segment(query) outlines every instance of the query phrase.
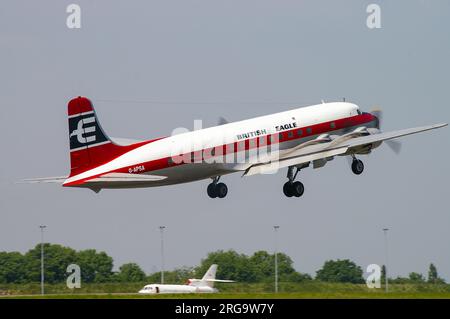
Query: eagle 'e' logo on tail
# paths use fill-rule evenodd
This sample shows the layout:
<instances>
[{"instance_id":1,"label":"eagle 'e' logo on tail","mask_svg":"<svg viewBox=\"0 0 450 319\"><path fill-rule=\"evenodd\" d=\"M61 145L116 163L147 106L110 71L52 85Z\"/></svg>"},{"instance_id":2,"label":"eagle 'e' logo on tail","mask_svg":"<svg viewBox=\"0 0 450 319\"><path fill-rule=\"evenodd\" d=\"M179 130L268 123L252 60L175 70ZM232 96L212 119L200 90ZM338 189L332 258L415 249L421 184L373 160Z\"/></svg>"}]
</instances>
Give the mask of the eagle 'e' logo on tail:
<instances>
[{"instance_id":1,"label":"eagle 'e' logo on tail","mask_svg":"<svg viewBox=\"0 0 450 319\"><path fill-rule=\"evenodd\" d=\"M69 117L69 130L70 150L73 151L81 150L89 147L90 148L96 146L105 144L109 142L109 138L105 135L98 122L98 120L94 112L90 110L90 112L75 114Z\"/></svg>"},{"instance_id":2,"label":"eagle 'e' logo on tail","mask_svg":"<svg viewBox=\"0 0 450 319\"><path fill-rule=\"evenodd\" d=\"M87 124L95 123L95 117L93 116L91 117L78 120L77 129L73 130L69 137L70 138L74 137L72 136L77 136L77 139L79 143L84 144L94 142L96 141L96 135L92 135L86 137L84 136L90 133L95 133L97 127L93 126L85 127L86 123Z\"/></svg>"}]
</instances>

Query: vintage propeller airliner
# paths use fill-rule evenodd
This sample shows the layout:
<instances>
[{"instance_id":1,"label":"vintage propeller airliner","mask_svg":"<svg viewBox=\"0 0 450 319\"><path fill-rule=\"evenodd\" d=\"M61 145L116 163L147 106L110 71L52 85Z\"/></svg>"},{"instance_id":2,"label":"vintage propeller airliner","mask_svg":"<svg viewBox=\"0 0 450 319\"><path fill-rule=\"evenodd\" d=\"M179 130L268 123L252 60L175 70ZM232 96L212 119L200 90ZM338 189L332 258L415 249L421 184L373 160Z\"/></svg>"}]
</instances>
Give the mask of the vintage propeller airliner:
<instances>
[{"instance_id":1,"label":"vintage propeller airliner","mask_svg":"<svg viewBox=\"0 0 450 319\"><path fill-rule=\"evenodd\" d=\"M67 187L82 187L98 192L102 189L115 189L149 187L178 184L205 179L213 179L207 187L207 194L212 198L224 198L229 190L225 184L219 181L220 177L232 173L239 172L246 176L273 173L282 168L287 168L287 181L282 188L286 197L301 197L304 192L304 185L296 179L299 171L310 166L316 169L322 167L336 156L347 156L352 159L351 168L354 174L360 175L364 169L363 162L356 156L369 154L384 142L398 153L401 145L391 139L443 127L448 124L438 124L389 132L380 131L381 111L374 111L370 113L362 112L357 105L345 102L324 103L232 123L223 123L217 126L146 141L133 141L125 143L109 138L101 127L90 100L85 97L76 97L69 102L68 107L71 170L69 176L50 178L28 179L27 182L58 182Z\"/></svg>"}]
</instances>

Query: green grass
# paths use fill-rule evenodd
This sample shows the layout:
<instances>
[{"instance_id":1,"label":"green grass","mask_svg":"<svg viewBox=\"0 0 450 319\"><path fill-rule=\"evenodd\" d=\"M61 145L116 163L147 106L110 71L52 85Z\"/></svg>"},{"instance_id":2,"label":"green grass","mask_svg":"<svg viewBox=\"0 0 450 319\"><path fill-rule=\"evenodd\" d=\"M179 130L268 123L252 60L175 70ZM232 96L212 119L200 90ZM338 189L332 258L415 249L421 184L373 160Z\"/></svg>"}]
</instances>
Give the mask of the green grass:
<instances>
[{"instance_id":1,"label":"green grass","mask_svg":"<svg viewBox=\"0 0 450 319\"><path fill-rule=\"evenodd\" d=\"M264 283L252 284L239 283L217 285L221 292L217 294L141 295L135 293L146 284L144 283L131 283L123 284L119 283L103 284L83 284L81 289L70 290L64 284L46 285L46 296L40 296L40 284L12 285L0 285L0 298L34 298L79 299L140 299L144 298L155 299L176 299L181 298L186 299L190 298L215 299L219 298L228 299L255 299L278 298L294 299L301 298L313 299L334 298L342 299L353 298L412 298L416 299L431 298L441 298L450 299L450 285L412 284L391 284L389 293L385 293L383 289L369 289L364 285L355 284L327 283L313 281L302 283L281 283L278 295L273 293L273 284Z\"/></svg>"}]
</instances>

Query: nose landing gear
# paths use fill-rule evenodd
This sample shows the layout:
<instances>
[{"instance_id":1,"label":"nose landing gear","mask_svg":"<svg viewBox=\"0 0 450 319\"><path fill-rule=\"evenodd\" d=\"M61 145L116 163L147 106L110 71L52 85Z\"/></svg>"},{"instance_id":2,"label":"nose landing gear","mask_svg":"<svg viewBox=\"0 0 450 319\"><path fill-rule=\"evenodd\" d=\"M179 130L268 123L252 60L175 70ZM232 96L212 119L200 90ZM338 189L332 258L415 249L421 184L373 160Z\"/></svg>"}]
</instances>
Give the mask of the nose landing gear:
<instances>
[{"instance_id":1,"label":"nose landing gear","mask_svg":"<svg viewBox=\"0 0 450 319\"><path fill-rule=\"evenodd\" d=\"M352 166L351 164L352 171L354 174L359 175L363 173L364 169L364 165L362 161L358 159L353 155L352 158L353 156Z\"/></svg>"}]
</instances>

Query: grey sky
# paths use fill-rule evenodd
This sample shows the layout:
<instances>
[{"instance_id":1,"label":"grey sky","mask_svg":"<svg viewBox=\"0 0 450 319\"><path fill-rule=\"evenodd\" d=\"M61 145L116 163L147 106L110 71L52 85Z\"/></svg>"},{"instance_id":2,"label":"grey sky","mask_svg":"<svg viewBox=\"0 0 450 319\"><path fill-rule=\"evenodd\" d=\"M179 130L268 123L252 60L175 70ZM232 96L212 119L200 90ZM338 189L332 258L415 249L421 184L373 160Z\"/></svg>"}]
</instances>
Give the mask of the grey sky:
<instances>
[{"instance_id":1,"label":"grey sky","mask_svg":"<svg viewBox=\"0 0 450 319\"><path fill-rule=\"evenodd\" d=\"M430 262L435 263L442 276L450 281L450 233L448 148L449 128L403 138L403 152L397 157L385 145L369 156L361 157L367 168L359 178L352 174L345 159L339 157L320 170L306 169L299 176L307 189L302 199L286 199L282 192L286 171L275 175L241 178L239 174L224 177L230 191L226 200L210 200L206 194L207 181L167 187L132 190L106 190L98 194L82 189L64 189L56 185L25 185L12 183L23 178L65 175L69 169L66 105L70 98L81 94L92 99L103 127L111 137L152 138L167 135L176 127L192 128L194 118L213 126L219 116L238 120L344 97L367 110L379 105L384 111L384 129L389 130L449 121L450 33L450 1L420 1L266 1L14 1L0 1L0 129L2 148L0 171L0 251L26 251L39 241L39 224L47 224L46 240L79 249L94 248L114 256L115 266L135 260L148 272L159 268L159 225L166 225L166 265L168 269L184 265L196 265L208 252L220 249L233 249L245 253L274 249L272 224L280 225L279 246L294 259L296 270L313 274L329 258L351 258L364 268L370 263L384 263L382 227L389 227L391 275L405 275L413 271L426 273ZM383 28L373 31L366 27L366 7L371 2L381 4ZM73 2L82 7L82 29L70 31L66 26L66 6Z\"/></svg>"}]
</instances>

